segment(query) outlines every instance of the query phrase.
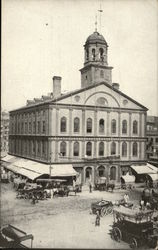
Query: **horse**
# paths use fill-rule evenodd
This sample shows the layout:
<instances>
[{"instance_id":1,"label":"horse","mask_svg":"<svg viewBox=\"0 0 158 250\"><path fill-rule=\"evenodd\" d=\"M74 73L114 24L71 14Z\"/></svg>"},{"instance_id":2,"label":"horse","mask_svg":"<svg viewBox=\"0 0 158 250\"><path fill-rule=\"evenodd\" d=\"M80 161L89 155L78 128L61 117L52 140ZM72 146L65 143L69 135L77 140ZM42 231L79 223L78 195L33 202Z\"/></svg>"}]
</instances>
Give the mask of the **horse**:
<instances>
[{"instance_id":1,"label":"horse","mask_svg":"<svg viewBox=\"0 0 158 250\"><path fill-rule=\"evenodd\" d=\"M110 188L111 190L112 193L115 187L115 184L111 183L107 183L106 188L106 189L108 192Z\"/></svg>"}]
</instances>

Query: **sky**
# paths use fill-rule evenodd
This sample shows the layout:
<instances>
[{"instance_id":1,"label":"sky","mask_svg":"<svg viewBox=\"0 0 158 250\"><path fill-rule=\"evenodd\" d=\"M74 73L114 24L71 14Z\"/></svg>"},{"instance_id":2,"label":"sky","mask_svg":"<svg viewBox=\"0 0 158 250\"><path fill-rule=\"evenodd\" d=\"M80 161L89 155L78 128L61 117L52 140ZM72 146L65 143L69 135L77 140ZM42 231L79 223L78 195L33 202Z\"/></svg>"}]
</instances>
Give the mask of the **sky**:
<instances>
[{"instance_id":1,"label":"sky","mask_svg":"<svg viewBox=\"0 0 158 250\"><path fill-rule=\"evenodd\" d=\"M112 81L120 83L120 90L149 109L148 114L158 116L158 61L157 57L158 53L158 0L2 0L2 71L1 78L2 82L1 86L2 94L2 109L7 111L18 108L25 105L27 100L47 94L53 91L53 85L52 78L54 75L62 77L62 91L69 91L80 88L81 84L81 78L79 69L83 68L84 58L84 45L88 36L94 32L95 28L95 17L97 14L97 30L103 35L109 46L108 51L108 65L114 67L112 74ZM100 18L100 4L103 11Z\"/></svg>"}]
</instances>

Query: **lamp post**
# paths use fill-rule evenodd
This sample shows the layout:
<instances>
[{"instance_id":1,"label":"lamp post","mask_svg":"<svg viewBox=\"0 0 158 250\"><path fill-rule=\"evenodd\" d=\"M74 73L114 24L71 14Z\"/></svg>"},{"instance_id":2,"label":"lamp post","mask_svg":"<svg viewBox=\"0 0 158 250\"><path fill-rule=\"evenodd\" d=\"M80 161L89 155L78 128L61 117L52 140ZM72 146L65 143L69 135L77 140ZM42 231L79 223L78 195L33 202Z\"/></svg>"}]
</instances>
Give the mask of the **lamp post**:
<instances>
[{"instance_id":1,"label":"lamp post","mask_svg":"<svg viewBox=\"0 0 158 250\"><path fill-rule=\"evenodd\" d=\"M49 178L51 178L51 172L52 168L51 163L51 158L52 152L50 152L50 160L49 173Z\"/></svg>"}]
</instances>

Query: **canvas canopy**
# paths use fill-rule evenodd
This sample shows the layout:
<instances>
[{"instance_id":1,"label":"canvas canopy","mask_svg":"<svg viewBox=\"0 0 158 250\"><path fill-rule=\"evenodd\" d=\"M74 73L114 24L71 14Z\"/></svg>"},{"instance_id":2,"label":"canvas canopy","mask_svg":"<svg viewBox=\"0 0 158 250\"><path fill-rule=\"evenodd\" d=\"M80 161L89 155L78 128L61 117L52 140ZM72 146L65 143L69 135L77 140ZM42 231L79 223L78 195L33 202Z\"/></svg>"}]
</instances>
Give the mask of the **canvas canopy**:
<instances>
[{"instance_id":1,"label":"canvas canopy","mask_svg":"<svg viewBox=\"0 0 158 250\"><path fill-rule=\"evenodd\" d=\"M131 168L138 174L154 174L158 173L158 169L154 166L148 163L147 165L132 165Z\"/></svg>"},{"instance_id":2,"label":"canvas canopy","mask_svg":"<svg viewBox=\"0 0 158 250\"><path fill-rule=\"evenodd\" d=\"M128 173L125 175L121 176L121 177L125 182L126 183L134 183L135 181L135 176L133 175L129 175L129 173Z\"/></svg>"},{"instance_id":3,"label":"canvas canopy","mask_svg":"<svg viewBox=\"0 0 158 250\"><path fill-rule=\"evenodd\" d=\"M75 170L71 164L66 165L64 164L60 165L51 165L51 176L54 177L60 177L58 176L62 177L75 176L78 174Z\"/></svg>"},{"instance_id":4,"label":"canvas canopy","mask_svg":"<svg viewBox=\"0 0 158 250\"><path fill-rule=\"evenodd\" d=\"M32 180L38 178L43 175L50 175L50 171L51 173L51 177L64 177L75 176L79 173L76 172L71 164L53 165L52 163L51 168L50 170L50 165L37 162L8 155L7 155L3 161L9 164L4 164L7 169L17 174L23 175L24 176Z\"/></svg>"}]
</instances>

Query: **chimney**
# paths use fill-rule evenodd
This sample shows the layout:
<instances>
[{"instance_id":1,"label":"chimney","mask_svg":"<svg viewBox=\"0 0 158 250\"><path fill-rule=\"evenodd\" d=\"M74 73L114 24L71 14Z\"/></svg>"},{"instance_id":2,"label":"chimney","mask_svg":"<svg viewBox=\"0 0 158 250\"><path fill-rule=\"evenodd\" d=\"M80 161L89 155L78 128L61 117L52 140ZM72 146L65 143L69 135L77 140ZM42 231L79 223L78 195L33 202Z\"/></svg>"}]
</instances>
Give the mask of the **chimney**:
<instances>
[{"instance_id":1,"label":"chimney","mask_svg":"<svg viewBox=\"0 0 158 250\"><path fill-rule=\"evenodd\" d=\"M115 89L119 90L119 83L112 83L112 87Z\"/></svg>"},{"instance_id":2,"label":"chimney","mask_svg":"<svg viewBox=\"0 0 158 250\"><path fill-rule=\"evenodd\" d=\"M54 76L53 79L53 94L54 98L56 98L60 96L61 94L61 79L63 79L59 76Z\"/></svg>"}]
</instances>

